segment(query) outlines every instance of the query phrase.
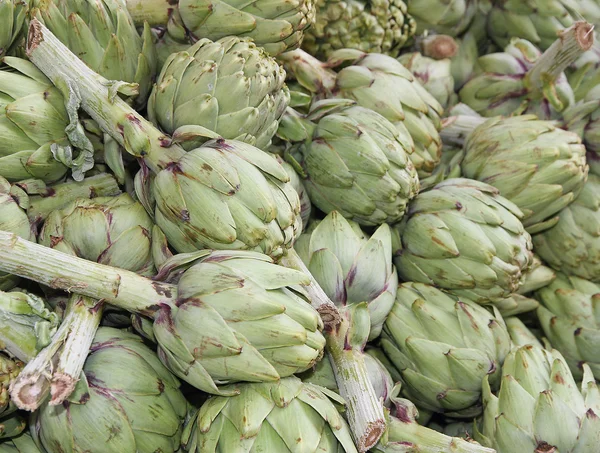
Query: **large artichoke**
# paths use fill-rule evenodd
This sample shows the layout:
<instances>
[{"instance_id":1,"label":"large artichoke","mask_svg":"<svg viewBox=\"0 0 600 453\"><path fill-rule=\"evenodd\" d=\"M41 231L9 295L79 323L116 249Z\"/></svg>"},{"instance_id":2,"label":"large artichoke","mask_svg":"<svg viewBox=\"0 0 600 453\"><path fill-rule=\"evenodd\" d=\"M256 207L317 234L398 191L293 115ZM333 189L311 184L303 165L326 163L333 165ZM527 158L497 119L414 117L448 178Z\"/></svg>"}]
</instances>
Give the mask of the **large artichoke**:
<instances>
[{"instance_id":1,"label":"large artichoke","mask_svg":"<svg viewBox=\"0 0 600 453\"><path fill-rule=\"evenodd\" d=\"M478 11L478 0L407 0L408 12L416 19L419 34L428 31L454 36L460 35L469 25Z\"/></svg>"},{"instance_id":2,"label":"large artichoke","mask_svg":"<svg viewBox=\"0 0 600 453\"><path fill-rule=\"evenodd\" d=\"M486 381L483 386L484 404L484 412L482 426L475 430L474 437L483 445L494 448L499 453L550 452L588 453L597 450L600 419L597 415L600 411L600 396L593 376L588 367L584 365L584 378L579 389L563 357L555 350L548 351L538 346L530 344L515 349L507 355L502 372L502 378L499 392L495 396Z\"/></svg>"},{"instance_id":3,"label":"large artichoke","mask_svg":"<svg viewBox=\"0 0 600 453\"><path fill-rule=\"evenodd\" d=\"M588 172L585 156L585 149L576 134L559 129L551 122L538 120L532 115L507 118L493 118L476 127L467 138L465 145L465 153L461 166L463 176L487 183L497 188L502 196L514 203L523 212L522 223L531 234L554 226L558 220L558 214L578 196L586 181Z\"/></svg>"},{"instance_id":4,"label":"large artichoke","mask_svg":"<svg viewBox=\"0 0 600 453\"><path fill-rule=\"evenodd\" d=\"M305 29L313 24L315 16L315 2L311 0L297 0L287 3L273 3L267 0L249 3L239 3L229 0L220 0L216 2L205 0L179 0L175 2L166 2L162 0L125 0L129 11L137 25L142 25L147 20L151 26L165 26L173 39L182 42L190 40L194 42L203 38L217 40L227 36L249 37L257 44L273 56L300 46Z\"/></svg>"},{"instance_id":5,"label":"large artichoke","mask_svg":"<svg viewBox=\"0 0 600 453\"><path fill-rule=\"evenodd\" d=\"M568 206L561 211L559 220L555 226L532 237L535 251L552 267L564 273L595 281L600 281L600 177L591 173L579 196Z\"/></svg>"},{"instance_id":6,"label":"large artichoke","mask_svg":"<svg viewBox=\"0 0 600 453\"><path fill-rule=\"evenodd\" d=\"M315 24L306 31L302 45L304 49L312 55L320 59L327 59L331 53L339 49L352 48L367 52L376 52L395 56L399 53L400 49L416 32L416 24L413 18L408 14L406 5L403 0L317 0L317 11Z\"/></svg>"},{"instance_id":7,"label":"large artichoke","mask_svg":"<svg viewBox=\"0 0 600 453\"><path fill-rule=\"evenodd\" d=\"M312 201L318 208L327 213L337 210L344 216L361 224L371 226L398 222L404 214L407 204L418 193L419 183L416 171L410 159L410 137L405 130L403 136L386 118L371 110L357 106L346 106L336 101L316 102L309 114L303 118L291 111L283 118L279 134L293 141L302 142L300 146L304 184Z\"/></svg>"},{"instance_id":8,"label":"large artichoke","mask_svg":"<svg viewBox=\"0 0 600 453\"><path fill-rule=\"evenodd\" d=\"M582 366L585 362L594 373L600 372L600 317L599 313L600 293L600 286L587 280L558 273L557 278L549 285L537 291L536 296L542 304L537 310L538 318L545 335L555 349L561 352L576 379L581 379L583 374Z\"/></svg>"},{"instance_id":9,"label":"large artichoke","mask_svg":"<svg viewBox=\"0 0 600 453\"><path fill-rule=\"evenodd\" d=\"M11 48L12 44L14 44L22 33L23 31L23 26L28 9L29 0L0 0L0 57L3 57Z\"/></svg>"},{"instance_id":10,"label":"large artichoke","mask_svg":"<svg viewBox=\"0 0 600 453\"><path fill-rule=\"evenodd\" d=\"M374 53L366 53L351 49L341 49L331 55L326 66L303 51L288 52L280 57L291 74L295 76L301 85L314 92L320 97L335 97L355 100L359 106L371 109L383 116L396 126L402 136L408 131L413 140L414 150L410 157L420 176L428 176L440 160L441 148L441 140L439 136L440 118L444 108L421 85L410 72L399 62L390 56ZM331 67L341 67L337 73L327 69Z\"/></svg>"},{"instance_id":11,"label":"large artichoke","mask_svg":"<svg viewBox=\"0 0 600 453\"><path fill-rule=\"evenodd\" d=\"M345 219L340 213L334 211L318 223L313 223L310 230L300 236L295 246L298 253L313 276L336 305L344 306L367 302L370 318L370 331L367 336L371 340L379 336L384 322L394 302L398 281L396 270L392 263L392 250L390 228L385 224L379 227L370 237L362 231L357 223Z\"/></svg>"},{"instance_id":12,"label":"large artichoke","mask_svg":"<svg viewBox=\"0 0 600 453\"><path fill-rule=\"evenodd\" d=\"M477 415L481 410L480 398L482 381L488 376L493 389L498 386L504 358L510 349L510 339L502 318L495 309L491 311L463 297L459 299L449 295L429 285L418 283L403 283L398 289L395 303L385 324L381 344L385 353L402 375L404 396L425 409L465 417Z\"/></svg>"},{"instance_id":13,"label":"large artichoke","mask_svg":"<svg viewBox=\"0 0 600 453\"><path fill-rule=\"evenodd\" d=\"M522 214L513 203L500 196L497 189L478 181L458 178L449 179L418 195L409 206L409 210L401 223L394 227L393 244L395 257L394 262L402 280L428 283L451 292L460 297L465 296L477 302L485 302L504 299L517 290L521 284L523 273L532 262L531 239L519 219Z\"/></svg>"},{"instance_id":14,"label":"large artichoke","mask_svg":"<svg viewBox=\"0 0 600 453\"><path fill-rule=\"evenodd\" d=\"M45 404L31 416L31 431L36 441L49 453L63 452L66 447L76 451L139 453L162 451L171 452L179 449L182 423L187 411L187 404L179 389L179 383L160 362L154 352L144 345L139 337L116 329L103 327L98 330L85 365L84 370L75 392L68 401L56 406Z\"/></svg>"},{"instance_id":15,"label":"large artichoke","mask_svg":"<svg viewBox=\"0 0 600 453\"><path fill-rule=\"evenodd\" d=\"M143 32L140 36L127 10L125 0L31 0L31 16L41 21L66 45L91 68L108 79L138 84L138 92L135 96L135 104L139 107L143 107L152 87L152 82L157 70L157 58L151 31L148 24L143 24Z\"/></svg>"},{"instance_id":16,"label":"large artichoke","mask_svg":"<svg viewBox=\"0 0 600 453\"><path fill-rule=\"evenodd\" d=\"M285 84L285 72L275 61L249 39L227 37L215 42L204 38L185 51L173 54L167 59L149 99L148 108L149 118L170 136L183 126L198 125L215 132L226 139L237 139L264 149L269 145L277 129L279 121L289 102L289 92Z\"/></svg>"},{"instance_id":17,"label":"large artichoke","mask_svg":"<svg viewBox=\"0 0 600 453\"><path fill-rule=\"evenodd\" d=\"M345 421L329 398L338 403L342 401L334 394L321 387L303 382L294 376L273 383L251 384L239 384L228 389L232 393L240 393L234 396L210 398L189 421L184 432L183 440L184 448L191 453L244 452L265 452L290 453L295 452L316 453L320 452L341 453L356 453L356 449Z\"/></svg>"}]
</instances>

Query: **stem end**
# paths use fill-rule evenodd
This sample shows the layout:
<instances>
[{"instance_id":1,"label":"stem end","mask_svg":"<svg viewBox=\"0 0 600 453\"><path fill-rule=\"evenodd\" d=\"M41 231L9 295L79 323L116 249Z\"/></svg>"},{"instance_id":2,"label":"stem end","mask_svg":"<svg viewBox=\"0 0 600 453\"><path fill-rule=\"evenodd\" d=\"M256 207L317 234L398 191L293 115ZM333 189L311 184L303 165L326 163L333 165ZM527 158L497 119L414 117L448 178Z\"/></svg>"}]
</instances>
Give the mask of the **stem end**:
<instances>
[{"instance_id":1,"label":"stem end","mask_svg":"<svg viewBox=\"0 0 600 453\"><path fill-rule=\"evenodd\" d=\"M363 453L375 446L383 434L386 428L385 420L376 420L368 423L364 434L362 438L358 440L358 444L357 446L360 452Z\"/></svg>"},{"instance_id":2,"label":"stem end","mask_svg":"<svg viewBox=\"0 0 600 453\"><path fill-rule=\"evenodd\" d=\"M51 405L59 405L74 391L77 381L76 379L69 375L64 373L57 373L53 376L50 389L51 399L49 403Z\"/></svg>"},{"instance_id":3,"label":"stem end","mask_svg":"<svg viewBox=\"0 0 600 453\"><path fill-rule=\"evenodd\" d=\"M43 40L43 33L40 21L35 18L31 20L30 25L28 31L28 35L26 48L26 52L29 57L31 53Z\"/></svg>"},{"instance_id":4,"label":"stem end","mask_svg":"<svg viewBox=\"0 0 600 453\"><path fill-rule=\"evenodd\" d=\"M20 409L32 412L38 409L41 405L49 391L49 381L43 376L37 376L33 375L24 377L20 375L11 385L9 390L10 390L11 399Z\"/></svg>"},{"instance_id":5,"label":"stem end","mask_svg":"<svg viewBox=\"0 0 600 453\"><path fill-rule=\"evenodd\" d=\"M578 21L574 24L575 34L576 40L581 49L585 51L589 50L592 46L594 41L594 33L593 35L594 26L586 21ZM563 31L559 32L559 37L562 38L565 33L564 29Z\"/></svg>"}]
</instances>

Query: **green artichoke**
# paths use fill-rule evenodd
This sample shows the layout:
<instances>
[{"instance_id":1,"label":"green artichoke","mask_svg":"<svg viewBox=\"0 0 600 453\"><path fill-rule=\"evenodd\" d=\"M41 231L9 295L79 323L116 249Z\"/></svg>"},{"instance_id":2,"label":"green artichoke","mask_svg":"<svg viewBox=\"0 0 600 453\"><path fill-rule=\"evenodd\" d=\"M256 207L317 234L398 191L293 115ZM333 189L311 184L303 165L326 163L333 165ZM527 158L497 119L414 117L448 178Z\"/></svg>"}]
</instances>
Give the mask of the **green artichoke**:
<instances>
[{"instance_id":1,"label":"green artichoke","mask_svg":"<svg viewBox=\"0 0 600 453\"><path fill-rule=\"evenodd\" d=\"M126 8L125 0L31 0L31 15L42 22L68 47L92 69L110 80L121 81L138 84L138 89L134 101L137 107L143 107L150 92L157 69L157 57L150 26L144 23L141 37Z\"/></svg>"},{"instance_id":2,"label":"green artichoke","mask_svg":"<svg viewBox=\"0 0 600 453\"><path fill-rule=\"evenodd\" d=\"M169 135L176 134L179 127L197 125L215 132L226 139L236 139L252 144L261 149L268 147L277 129L279 121L289 103L289 92L285 84L285 71L262 48L258 48L251 40L234 37L227 37L215 42L204 38L188 49L170 56L163 67L148 103L148 118Z\"/></svg>"},{"instance_id":3,"label":"green artichoke","mask_svg":"<svg viewBox=\"0 0 600 453\"><path fill-rule=\"evenodd\" d=\"M463 176L487 183L497 188L502 196L514 203L523 212L522 223L531 234L550 228L558 222L560 212L571 203L579 194L587 180L588 168L585 157L585 148L576 134L557 128L552 122L539 120L532 115L505 118L493 118L476 127L467 138L465 145L465 153L461 166Z\"/></svg>"},{"instance_id":4,"label":"green artichoke","mask_svg":"<svg viewBox=\"0 0 600 453\"><path fill-rule=\"evenodd\" d=\"M250 37L258 46L262 47L273 56L300 46L304 32L314 21L316 9L314 0L300 0L289 3L272 3L268 0L245 4L222 0L215 2L204 0L179 0L171 3L161 0L126 0L128 10L138 26L147 21L153 26L167 26L168 32L175 41L185 42L190 39L194 42L200 39L205 38L215 41L228 36Z\"/></svg>"},{"instance_id":5,"label":"green artichoke","mask_svg":"<svg viewBox=\"0 0 600 453\"><path fill-rule=\"evenodd\" d=\"M469 25L478 11L478 0L407 0L408 11L416 20L418 27L418 33L421 34L426 31L431 31L452 36L459 36Z\"/></svg>"},{"instance_id":6,"label":"green artichoke","mask_svg":"<svg viewBox=\"0 0 600 453\"><path fill-rule=\"evenodd\" d=\"M483 389L485 409L481 428L475 429L474 438L483 445L494 448L499 453L550 452L588 453L597 450L600 419L597 415L600 411L600 396L593 376L588 367L584 365L584 376L580 391L561 353L555 350L548 351L531 344L516 348L507 355L502 372L502 381L497 396L493 394L488 383L484 381Z\"/></svg>"},{"instance_id":7,"label":"green artichoke","mask_svg":"<svg viewBox=\"0 0 600 453\"><path fill-rule=\"evenodd\" d=\"M100 328L95 337L81 377L74 394L61 405L53 406L46 403L32 415L31 429L34 439L48 453L63 452L66 447L71 451L150 453L159 451L170 452L177 450L180 444L182 425L187 409L187 404L179 389L179 383L160 362L153 351L144 345L139 337L116 329Z\"/></svg>"},{"instance_id":8,"label":"green artichoke","mask_svg":"<svg viewBox=\"0 0 600 453\"><path fill-rule=\"evenodd\" d=\"M579 196L568 206L561 211L559 220L555 226L532 237L534 249L547 263L555 269L567 274L594 281L600 281L600 177L591 173Z\"/></svg>"},{"instance_id":9,"label":"green artichoke","mask_svg":"<svg viewBox=\"0 0 600 453\"><path fill-rule=\"evenodd\" d=\"M34 441L29 432L25 432L19 436L5 441L0 444L0 453L43 453L37 446Z\"/></svg>"},{"instance_id":10,"label":"green artichoke","mask_svg":"<svg viewBox=\"0 0 600 453\"><path fill-rule=\"evenodd\" d=\"M457 97L454 91L454 81L451 71L451 60L446 58L438 60L424 56L420 52L402 54L398 59L415 77L432 96L445 108L456 103Z\"/></svg>"},{"instance_id":11,"label":"green artichoke","mask_svg":"<svg viewBox=\"0 0 600 453\"><path fill-rule=\"evenodd\" d=\"M293 166L285 161L284 159L277 155L276 154L276 159L280 165L284 168L290 179L290 183L298 194L300 202L300 216L302 220L302 226L304 230L308 226L312 210L312 204L302 180L295 170Z\"/></svg>"},{"instance_id":12,"label":"green artichoke","mask_svg":"<svg viewBox=\"0 0 600 453\"><path fill-rule=\"evenodd\" d=\"M0 0L0 57L2 57L10 51L12 44L14 44L23 32L23 27L28 9L29 0Z\"/></svg>"},{"instance_id":13,"label":"green artichoke","mask_svg":"<svg viewBox=\"0 0 600 453\"><path fill-rule=\"evenodd\" d=\"M371 109L388 119L404 138L407 130L412 138L414 150L410 155L411 160L418 171L420 177L428 176L439 162L441 151L441 140L439 136L440 118L444 108L421 85L410 72L400 62L386 55L374 53L366 53L351 49L342 49L333 53L326 65L300 50L289 52L279 57L289 73L293 75L301 85L315 93L320 97L334 97L355 100L359 106ZM327 68L343 66L337 73Z\"/></svg>"},{"instance_id":14,"label":"green artichoke","mask_svg":"<svg viewBox=\"0 0 600 453\"><path fill-rule=\"evenodd\" d=\"M395 303L385 324L381 342L382 349L402 375L403 395L425 409L460 417L472 417L481 412L481 386L484 379L489 376L491 386L495 388L499 383L503 361L510 348L510 339L502 318L495 308L491 311L464 297L458 298L449 295L429 285L418 283L404 283L399 286Z\"/></svg>"},{"instance_id":15,"label":"green artichoke","mask_svg":"<svg viewBox=\"0 0 600 453\"><path fill-rule=\"evenodd\" d=\"M504 299L520 288L523 274L532 262L531 239L519 219L521 212L513 203L500 196L496 188L477 181L459 178L447 180L418 195L409 206L409 210L401 223L393 228L394 261L401 280L428 283L448 291L460 297L467 297L476 302L486 302Z\"/></svg>"},{"instance_id":16,"label":"green artichoke","mask_svg":"<svg viewBox=\"0 0 600 453\"><path fill-rule=\"evenodd\" d=\"M315 206L327 213L337 210L344 216L361 224L372 226L398 222L404 214L407 204L418 193L419 183L416 171L410 159L410 137L405 130L402 136L395 127L381 115L369 109L334 100L316 102L307 116L301 117L291 110L284 116L278 135L293 141L301 142L300 149L305 188Z\"/></svg>"},{"instance_id":17,"label":"green artichoke","mask_svg":"<svg viewBox=\"0 0 600 453\"><path fill-rule=\"evenodd\" d=\"M408 14L406 5L403 0L317 0L316 22L306 31L302 45L307 52L319 59L327 59L331 53L338 49L351 48L367 52L376 52L396 56L404 44L416 33L416 24L413 18Z\"/></svg>"},{"instance_id":18,"label":"green artichoke","mask_svg":"<svg viewBox=\"0 0 600 453\"><path fill-rule=\"evenodd\" d=\"M340 213L333 211L320 222L314 222L309 230L297 240L295 247L299 255L313 276L334 303L341 307L367 302L370 320L369 341L380 335L383 324L393 305L398 283L398 275L392 263L392 249L390 227L384 223L370 237L361 230L359 224L345 219Z\"/></svg>"},{"instance_id":19,"label":"green artichoke","mask_svg":"<svg viewBox=\"0 0 600 453\"><path fill-rule=\"evenodd\" d=\"M357 453L356 449L345 421L329 398L338 403L342 402L337 395L321 387L305 383L295 377L290 377L274 383L250 384L239 384L228 389L232 393L240 393L234 396L210 398L189 421L185 429L182 441L185 449L191 453L246 452L275 452L279 453L306 452Z\"/></svg>"},{"instance_id":20,"label":"green artichoke","mask_svg":"<svg viewBox=\"0 0 600 453\"><path fill-rule=\"evenodd\" d=\"M586 363L594 373L600 372L600 317L599 313L600 293L600 286L584 279L559 273L554 281L549 285L537 291L536 296L541 303L537 312L540 323L545 335L555 349L560 351L576 379L582 379L582 364Z\"/></svg>"}]
</instances>

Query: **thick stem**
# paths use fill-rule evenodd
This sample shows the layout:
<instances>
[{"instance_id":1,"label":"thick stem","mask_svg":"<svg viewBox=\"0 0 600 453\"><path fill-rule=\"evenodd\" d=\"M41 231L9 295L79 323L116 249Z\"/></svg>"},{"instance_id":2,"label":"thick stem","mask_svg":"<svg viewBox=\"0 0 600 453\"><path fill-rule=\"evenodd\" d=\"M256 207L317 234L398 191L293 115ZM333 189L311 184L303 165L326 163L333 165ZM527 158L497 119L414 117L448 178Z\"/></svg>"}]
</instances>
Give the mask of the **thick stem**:
<instances>
[{"instance_id":1,"label":"thick stem","mask_svg":"<svg viewBox=\"0 0 600 453\"><path fill-rule=\"evenodd\" d=\"M359 451L364 453L375 445L386 429L386 425L383 407L383 402L379 400L369 379L362 351L347 345L346 338L350 325L349 319L343 317L341 322L335 329L326 331L328 357L333 368L340 395L346 400L346 416Z\"/></svg>"},{"instance_id":2,"label":"thick stem","mask_svg":"<svg viewBox=\"0 0 600 453\"><path fill-rule=\"evenodd\" d=\"M341 322L341 318L337 308L317 282L312 275L295 250L291 247L286 255L279 260L279 264L289 268L295 269L304 273L310 277L310 283L305 288L309 294L312 306L318 311L327 329L335 329L337 325Z\"/></svg>"},{"instance_id":3,"label":"thick stem","mask_svg":"<svg viewBox=\"0 0 600 453\"><path fill-rule=\"evenodd\" d=\"M322 62L300 49L286 52L276 58L282 63L286 70L294 76L300 84L311 92L325 94L331 93L335 89L336 76L334 72L326 68Z\"/></svg>"},{"instance_id":4,"label":"thick stem","mask_svg":"<svg viewBox=\"0 0 600 453\"><path fill-rule=\"evenodd\" d=\"M54 249L48 248L23 239L12 233L0 231L0 270L32 280L50 287L80 294L100 300L128 311L151 316L163 305L174 305L178 290L175 285L152 281L133 272L96 263L72 256Z\"/></svg>"},{"instance_id":5,"label":"thick stem","mask_svg":"<svg viewBox=\"0 0 600 453\"><path fill-rule=\"evenodd\" d=\"M151 27L162 26L166 26L171 14L172 10L177 7L176 2L169 0L125 0L126 6L136 26L143 26L146 21Z\"/></svg>"},{"instance_id":6,"label":"thick stem","mask_svg":"<svg viewBox=\"0 0 600 453\"><path fill-rule=\"evenodd\" d=\"M68 101L68 107L74 104L79 105L96 121L103 130L111 136L132 155L143 158L147 165L156 172L179 160L186 152L180 147L172 143L171 138L162 133L118 96L116 89L120 87L121 82L109 81L93 71L80 60L39 21L34 19L30 22L27 46L27 54L30 59L53 83L62 93Z\"/></svg>"},{"instance_id":7,"label":"thick stem","mask_svg":"<svg viewBox=\"0 0 600 453\"><path fill-rule=\"evenodd\" d=\"M560 32L557 40L545 51L534 65L526 74L526 80L529 88L533 90L541 90L546 84L554 82L562 73L586 51L592 47L594 40L593 26L587 22L583 21L579 21L567 29Z\"/></svg>"},{"instance_id":8,"label":"thick stem","mask_svg":"<svg viewBox=\"0 0 600 453\"><path fill-rule=\"evenodd\" d=\"M477 116L458 115L446 118L442 121L442 130L439 132L445 145L455 145L461 147L464 145L469 134L478 126L479 126L489 119Z\"/></svg>"},{"instance_id":9,"label":"thick stem","mask_svg":"<svg viewBox=\"0 0 600 453\"><path fill-rule=\"evenodd\" d=\"M52 186L43 194L30 196L27 214L30 220L35 224L39 223L44 220L53 211L61 208L71 201L80 198L91 198L107 196L115 196L121 193L120 189L114 177L108 174L99 174L80 181L72 181Z\"/></svg>"}]
</instances>

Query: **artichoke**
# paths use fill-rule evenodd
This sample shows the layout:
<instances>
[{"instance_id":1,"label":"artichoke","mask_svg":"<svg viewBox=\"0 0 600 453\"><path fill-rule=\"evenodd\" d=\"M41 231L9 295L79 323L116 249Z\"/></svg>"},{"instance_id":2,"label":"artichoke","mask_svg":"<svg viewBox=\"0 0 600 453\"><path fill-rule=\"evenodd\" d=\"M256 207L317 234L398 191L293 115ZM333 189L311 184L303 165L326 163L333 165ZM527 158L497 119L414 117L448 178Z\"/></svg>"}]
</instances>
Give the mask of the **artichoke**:
<instances>
[{"instance_id":1,"label":"artichoke","mask_svg":"<svg viewBox=\"0 0 600 453\"><path fill-rule=\"evenodd\" d=\"M337 210L344 216L361 224L372 226L398 222L403 216L409 201L417 195L419 184L416 171L410 159L410 136L406 132L402 135L386 118L371 110L357 106L346 106L344 101L333 100L316 102L307 116L301 117L293 112L288 112L284 118L278 134L292 141L301 142L302 168L306 190L315 206L327 213Z\"/></svg>"},{"instance_id":2,"label":"artichoke","mask_svg":"<svg viewBox=\"0 0 600 453\"><path fill-rule=\"evenodd\" d=\"M204 38L188 49L170 56L163 67L148 101L148 113L150 120L171 136L182 126L200 126L215 132L226 139L236 139L252 144L261 149L266 149L278 127L279 120L289 103L289 92L285 84L285 72L275 61L249 39L227 37L215 42Z\"/></svg>"},{"instance_id":3,"label":"artichoke","mask_svg":"<svg viewBox=\"0 0 600 453\"><path fill-rule=\"evenodd\" d=\"M559 220L555 226L532 237L534 249L547 263L555 269L567 274L594 281L600 281L600 177L591 173L579 196L568 206L561 211Z\"/></svg>"},{"instance_id":4,"label":"artichoke","mask_svg":"<svg viewBox=\"0 0 600 453\"><path fill-rule=\"evenodd\" d=\"M465 153L461 166L463 176L490 184L498 189L501 195L515 204L523 212L522 223L531 234L550 228L558 222L558 214L576 198L584 186L588 172L585 156L585 149L576 134L559 129L551 122L538 120L532 115L509 118L493 118L476 127L467 138L465 145Z\"/></svg>"},{"instance_id":5,"label":"artichoke","mask_svg":"<svg viewBox=\"0 0 600 453\"><path fill-rule=\"evenodd\" d=\"M357 223L345 219L340 213L333 211L320 222L314 222L309 230L298 239L295 248L313 276L335 304L342 307L367 302L370 320L369 341L380 335L383 324L393 305L398 281L396 270L392 263L392 249L390 227L384 223L370 237L362 231Z\"/></svg>"},{"instance_id":6,"label":"artichoke","mask_svg":"<svg viewBox=\"0 0 600 453\"><path fill-rule=\"evenodd\" d=\"M584 376L580 391L563 358L557 350L547 351L538 346L529 344L515 349L507 355L502 372L501 386L497 396L492 393L488 382L484 381L483 389L485 409L481 428L475 429L474 436L481 444L495 449L498 453L551 452L587 453L596 450L600 419L597 415L600 411L600 399L594 378L588 367L584 364Z\"/></svg>"},{"instance_id":7,"label":"artichoke","mask_svg":"<svg viewBox=\"0 0 600 453\"><path fill-rule=\"evenodd\" d=\"M543 305L537 309L538 318L545 335L555 349L560 351L576 379L581 379L583 374L582 364L588 364L593 373L600 372L600 319L598 307L600 300L600 286L587 280L559 273L554 281L549 285L537 291L536 296Z\"/></svg>"},{"instance_id":8,"label":"artichoke","mask_svg":"<svg viewBox=\"0 0 600 453\"><path fill-rule=\"evenodd\" d=\"M374 52L396 56L402 47L416 33L416 24L413 18L408 14L406 5L403 0L317 0L317 10L315 23L305 33L302 47L309 53L319 59L327 59L331 53L339 49L352 48L367 52Z\"/></svg>"},{"instance_id":9,"label":"artichoke","mask_svg":"<svg viewBox=\"0 0 600 453\"><path fill-rule=\"evenodd\" d=\"M191 453L244 452L306 452L357 453L345 421L329 398L338 403L342 402L337 395L321 387L303 382L294 376L273 383L251 384L239 384L227 389L229 393L239 393L235 396L223 397L212 397L195 413L186 426L182 440L185 449Z\"/></svg>"},{"instance_id":10,"label":"artichoke","mask_svg":"<svg viewBox=\"0 0 600 453\"><path fill-rule=\"evenodd\" d=\"M460 297L467 297L476 302L487 302L507 298L520 287L523 274L532 262L531 239L519 219L522 214L513 203L500 196L496 188L477 181L459 178L447 180L418 195L409 206L409 210L401 223L393 228L394 261L401 280L428 283L448 291Z\"/></svg>"},{"instance_id":11,"label":"artichoke","mask_svg":"<svg viewBox=\"0 0 600 453\"><path fill-rule=\"evenodd\" d=\"M311 215L312 209L311 201L302 180L295 170L294 167L279 156L275 156L279 164L284 168L290 179L290 183L298 194L300 202L300 216L302 220L302 226L304 230L308 226Z\"/></svg>"},{"instance_id":12,"label":"artichoke","mask_svg":"<svg viewBox=\"0 0 600 453\"><path fill-rule=\"evenodd\" d=\"M31 432L36 442L48 453L61 452L68 446L74 451L149 453L159 451L172 452L179 448L183 420L186 414L187 404L179 389L179 383L160 362L152 350L145 346L137 336L111 328L100 328L97 332L75 392L68 401L56 406L45 404L31 416Z\"/></svg>"},{"instance_id":13,"label":"artichoke","mask_svg":"<svg viewBox=\"0 0 600 453\"><path fill-rule=\"evenodd\" d=\"M129 11L134 21L138 26L147 21L153 26L165 26L173 39L180 42L195 41L205 38L215 41L228 36L250 37L258 46L262 47L273 56L300 46L305 31L314 21L316 9L314 0L300 0L285 4L279 3L271 3L267 0L245 4L222 0L215 2L204 0L179 0L171 3L161 0L125 0Z\"/></svg>"},{"instance_id":14,"label":"artichoke","mask_svg":"<svg viewBox=\"0 0 600 453\"><path fill-rule=\"evenodd\" d=\"M19 436L5 441L0 444L0 453L42 453L36 445L34 441L29 432L25 432Z\"/></svg>"},{"instance_id":15,"label":"artichoke","mask_svg":"<svg viewBox=\"0 0 600 453\"><path fill-rule=\"evenodd\" d=\"M400 62L386 55L374 53L366 53L350 49L342 49L333 53L326 65L300 50L289 52L280 57L289 73L293 75L301 85L315 93L320 97L334 97L355 100L359 106L371 109L388 119L404 138L407 130L412 138L414 151L409 155L420 176L428 176L439 162L441 151L441 140L439 136L440 118L444 108L421 85L410 72ZM337 73L327 69L345 64Z\"/></svg>"},{"instance_id":16,"label":"artichoke","mask_svg":"<svg viewBox=\"0 0 600 453\"><path fill-rule=\"evenodd\" d=\"M418 283L404 283L399 286L395 303L385 324L381 342L383 350L401 374L403 383L403 395L425 409L460 417L472 417L481 412L480 402L482 381L488 376L492 387L499 385L503 360L510 349L510 339L502 318L496 310L489 311L464 297L458 298L449 295L429 285Z\"/></svg>"},{"instance_id":17,"label":"artichoke","mask_svg":"<svg viewBox=\"0 0 600 453\"><path fill-rule=\"evenodd\" d=\"M431 31L452 36L459 36L469 25L478 11L478 0L407 0L408 11L416 20L418 27L418 33L421 34L426 31Z\"/></svg>"},{"instance_id":18,"label":"artichoke","mask_svg":"<svg viewBox=\"0 0 600 453\"><path fill-rule=\"evenodd\" d=\"M11 46L16 42L22 33L25 20L28 9L29 0L0 0L0 58L5 55L11 50Z\"/></svg>"},{"instance_id":19,"label":"artichoke","mask_svg":"<svg viewBox=\"0 0 600 453\"><path fill-rule=\"evenodd\" d=\"M68 47L92 69L110 80L121 81L138 84L134 102L140 108L144 106L151 88L157 69L157 56L150 27L144 23L141 37L126 8L125 0L31 0L31 16L41 21Z\"/></svg>"}]
</instances>

